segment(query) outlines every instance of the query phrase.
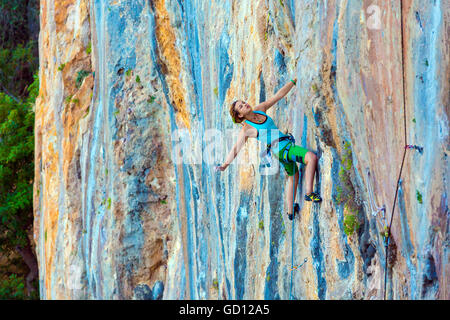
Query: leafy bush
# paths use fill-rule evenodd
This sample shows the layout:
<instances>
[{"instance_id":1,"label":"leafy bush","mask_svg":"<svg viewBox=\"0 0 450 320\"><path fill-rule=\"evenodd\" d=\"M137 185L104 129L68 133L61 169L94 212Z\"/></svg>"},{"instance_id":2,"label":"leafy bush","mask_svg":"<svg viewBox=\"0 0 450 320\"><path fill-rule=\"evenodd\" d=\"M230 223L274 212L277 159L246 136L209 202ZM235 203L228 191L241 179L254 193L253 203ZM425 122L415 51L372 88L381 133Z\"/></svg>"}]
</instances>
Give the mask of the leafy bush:
<instances>
[{"instance_id":1,"label":"leafy bush","mask_svg":"<svg viewBox=\"0 0 450 320\"><path fill-rule=\"evenodd\" d=\"M9 252L18 246L27 251L31 245L27 235L33 223L33 201L34 157L34 116L33 107L39 92L39 85L38 72L39 65L38 44L37 40L39 32L39 0L0 0L0 176L0 252ZM35 265L22 257L17 256L5 263L0 270L0 299L23 299L25 295L23 271L18 271L6 278L12 265L17 270L23 270L19 265L27 266L35 271L30 273L32 279L27 281L27 287L38 289L38 281L31 281L37 273ZM39 298L37 290L31 293L31 298Z\"/></svg>"},{"instance_id":2,"label":"leafy bush","mask_svg":"<svg viewBox=\"0 0 450 320\"><path fill-rule=\"evenodd\" d=\"M23 277L19 277L15 274L11 274L7 279L0 281L0 300L6 300L4 299L13 300L21 300L26 299L25 286Z\"/></svg>"},{"instance_id":3,"label":"leafy bush","mask_svg":"<svg viewBox=\"0 0 450 320\"><path fill-rule=\"evenodd\" d=\"M357 217L357 213L356 211L352 211L349 213L344 214L344 223L343 221L344 227L344 231L347 236L349 236L351 235L359 229L359 222Z\"/></svg>"},{"instance_id":4,"label":"leafy bush","mask_svg":"<svg viewBox=\"0 0 450 320\"><path fill-rule=\"evenodd\" d=\"M38 66L38 62L33 55L33 51L36 44L34 41L29 41L26 45L19 44L13 49L4 48L0 47L0 88L5 92L16 97L21 96L26 85L32 81L33 77L32 70L37 70Z\"/></svg>"},{"instance_id":5,"label":"leafy bush","mask_svg":"<svg viewBox=\"0 0 450 320\"><path fill-rule=\"evenodd\" d=\"M32 112L32 106L38 93L39 79L35 74L35 81L28 87L29 95L25 102L16 103L11 97L0 92L0 205L0 217L1 221L0 228L0 250L13 248L17 245L26 245L28 241L26 231L32 226L33 216L33 204L32 200L34 169L34 112Z\"/></svg>"},{"instance_id":6,"label":"leafy bush","mask_svg":"<svg viewBox=\"0 0 450 320\"><path fill-rule=\"evenodd\" d=\"M260 230L261 228L261 230L264 229L264 222L261 220L260 219L258 226Z\"/></svg>"},{"instance_id":7,"label":"leafy bush","mask_svg":"<svg viewBox=\"0 0 450 320\"><path fill-rule=\"evenodd\" d=\"M90 72L85 70L81 70L77 73L76 86L77 88L81 88L80 87L85 77L87 77L90 73Z\"/></svg>"},{"instance_id":8,"label":"leafy bush","mask_svg":"<svg viewBox=\"0 0 450 320\"><path fill-rule=\"evenodd\" d=\"M422 195L417 189L416 191L416 195L417 201L421 204L423 203L422 196Z\"/></svg>"},{"instance_id":9,"label":"leafy bush","mask_svg":"<svg viewBox=\"0 0 450 320\"><path fill-rule=\"evenodd\" d=\"M86 53L89 54L92 52L91 42L90 41L86 49Z\"/></svg>"},{"instance_id":10,"label":"leafy bush","mask_svg":"<svg viewBox=\"0 0 450 320\"><path fill-rule=\"evenodd\" d=\"M347 140L344 144L339 173L339 183L336 187L335 199L337 204L344 204L344 219L343 223L344 227L344 232L348 237L358 230L360 225L358 219L357 214L359 210L358 206L355 201L355 191L351 179L351 172L353 169L352 154L351 145Z\"/></svg>"}]
</instances>

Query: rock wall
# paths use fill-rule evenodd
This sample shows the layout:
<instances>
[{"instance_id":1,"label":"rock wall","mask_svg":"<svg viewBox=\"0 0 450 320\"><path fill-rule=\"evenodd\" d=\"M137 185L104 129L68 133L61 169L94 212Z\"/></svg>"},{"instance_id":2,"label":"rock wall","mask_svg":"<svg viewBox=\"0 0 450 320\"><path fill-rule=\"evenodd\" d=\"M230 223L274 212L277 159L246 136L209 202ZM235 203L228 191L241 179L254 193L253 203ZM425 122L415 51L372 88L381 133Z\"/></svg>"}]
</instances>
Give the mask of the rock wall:
<instances>
[{"instance_id":1,"label":"rock wall","mask_svg":"<svg viewBox=\"0 0 450 320\"><path fill-rule=\"evenodd\" d=\"M449 299L448 201L449 33L449 1L401 1L353 0L310 1L92 0L40 1L40 93L36 103L34 209L34 235L39 263L41 299L383 299L385 268L384 226L390 221L406 137L408 144L420 146L423 150L407 149L400 181L389 243L387 293L388 299ZM325 200L318 206L304 201L300 184L297 197L302 212L292 223L285 213L286 173L274 163L273 171L260 170L258 153L262 145L250 138L234 163L224 172L214 172L214 165L222 163L235 141L239 127L232 122L227 109L234 100L242 99L254 106L272 96L294 76L298 85L267 112L282 130L292 132L298 143L320 156L315 186Z\"/></svg>"}]
</instances>

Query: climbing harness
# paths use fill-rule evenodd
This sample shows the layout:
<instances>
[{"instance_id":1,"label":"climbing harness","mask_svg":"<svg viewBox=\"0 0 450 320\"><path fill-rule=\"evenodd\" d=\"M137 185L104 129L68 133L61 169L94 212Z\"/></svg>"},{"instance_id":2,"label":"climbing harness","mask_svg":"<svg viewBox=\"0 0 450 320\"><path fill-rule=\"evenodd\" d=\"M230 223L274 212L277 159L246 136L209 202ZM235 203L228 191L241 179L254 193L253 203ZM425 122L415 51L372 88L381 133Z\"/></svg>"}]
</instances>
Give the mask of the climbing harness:
<instances>
[{"instance_id":1,"label":"climbing harness","mask_svg":"<svg viewBox=\"0 0 450 320\"><path fill-rule=\"evenodd\" d=\"M283 152L282 157L280 160L286 163L293 161L288 159L288 155L290 147L295 144L295 139L291 133L289 133L285 136L283 136L274 140L269 144L267 144L266 149L263 150L260 154L261 160L262 158L261 165L261 166L266 167L270 167L272 164L271 152L271 148L275 148L278 144L280 142L286 140L288 140L292 143L288 143L285 148Z\"/></svg>"},{"instance_id":2,"label":"climbing harness","mask_svg":"<svg viewBox=\"0 0 450 320\"><path fill-rule=\"evenodd\" d=\"M281 137L283 138L287 138L290 142L290 143L286 145L285 150L284 148L282 156L281 160L286 163L292 162L293 160L288 159L288 154L291 146L295 145L295 139L291 133L290 134L289 132L287 137Z\"/></svg>"}]
</instances>

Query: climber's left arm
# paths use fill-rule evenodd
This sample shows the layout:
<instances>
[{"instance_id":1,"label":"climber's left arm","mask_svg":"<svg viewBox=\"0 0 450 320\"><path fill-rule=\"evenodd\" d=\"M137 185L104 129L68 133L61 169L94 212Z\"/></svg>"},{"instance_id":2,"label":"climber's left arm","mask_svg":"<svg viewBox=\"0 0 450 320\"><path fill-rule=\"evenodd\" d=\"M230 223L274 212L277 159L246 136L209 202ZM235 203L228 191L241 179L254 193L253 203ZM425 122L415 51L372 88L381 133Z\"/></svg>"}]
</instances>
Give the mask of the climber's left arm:
<instances>
[{"instance_id":1,"label":"climber's left arm","mask_svg":"<svg viewBox=\"0 0 450 320\"><path fill-rule=\"evenodd\" d=\"M254 110L262 111L265 112L276 103L281 99L293 88L294 84L292 81L290 81L282 87L274 96L267 100L261 103L254 108ZM294 81L296 82L297 80L295 77Z\"/></svg>"}]
</instances>

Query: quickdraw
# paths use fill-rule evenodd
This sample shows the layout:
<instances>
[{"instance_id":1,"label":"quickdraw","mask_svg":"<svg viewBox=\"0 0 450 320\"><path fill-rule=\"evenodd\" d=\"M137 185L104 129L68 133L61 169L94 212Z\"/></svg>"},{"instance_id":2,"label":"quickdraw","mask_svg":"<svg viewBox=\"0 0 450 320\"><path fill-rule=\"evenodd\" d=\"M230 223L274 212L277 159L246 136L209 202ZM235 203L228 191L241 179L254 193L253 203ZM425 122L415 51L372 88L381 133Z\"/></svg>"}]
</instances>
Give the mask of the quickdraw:
<instances>
[{"instance_id":1,"label":"quickdraw","mask_svg":"<svg viewBox=\"0 0 450 320\"><path fill-rule=\"evenodd\" d=\"M291 271L296 270L294 269L300 268L307 262L307 258L305 258L303 262L304 263L299 264L301 265L293 266L291 269Z\"/></svg>"},{"instance_id":2,"label":"quickdraw","mask_svg":"<svg viewBox=\"0 0 450 320\"><path fill-rule=\"evenodd\" d=\"M405 149L413 149L417 150L421 155L423 152L423 147L415 145L407 145L406 144Z\"/></svg>"}]
</instances>

